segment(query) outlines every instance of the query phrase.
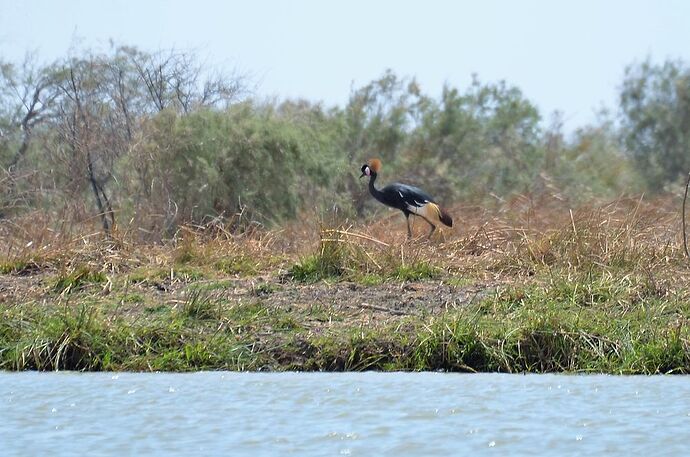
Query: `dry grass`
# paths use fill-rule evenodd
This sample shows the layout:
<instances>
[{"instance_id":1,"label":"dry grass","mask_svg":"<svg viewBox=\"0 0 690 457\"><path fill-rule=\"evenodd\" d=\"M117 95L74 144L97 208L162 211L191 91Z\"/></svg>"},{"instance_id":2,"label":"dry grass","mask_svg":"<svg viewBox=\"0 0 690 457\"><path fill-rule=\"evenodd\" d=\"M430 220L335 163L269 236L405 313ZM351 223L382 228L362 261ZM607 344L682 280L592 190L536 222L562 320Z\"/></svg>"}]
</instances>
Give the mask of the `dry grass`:
<instances>
[{"instance_id":1,"label":"dry grass","mask_svg":"<svg viewBox=\"0 0 690 457\"><path fill-rule=\"evenodd\" d=\"M107 239L98 232L79 232L73 227L60 231L39 217L0 222L0 298L7 323L0 327L0 356L5 367L51 369L70 359L82 369L181 369L208 368L259 369L264 363L275 369L428 369L526 371L689 372L684 350L690 347L689 265L683 253L679 201L627 199L570 209L557 200L516 199L492 210L472 206L452 208L457 227L439 230L433 240L426 240L426 223L416 221L416 239L407 241L404 218L398 212L382 210L376 220L351 222L333 217L295 222L279 229L233 232L217 220L205 226L184 227L163 243L142 242L135 229L117 230ZM57 356L71 350L69 359Z\"/></svg>"},{"instance_id":2,"label":"dry grass","mask_svg":"<svg viewBox=\"0 0 690 457\"><path fill-rule=\"evenodd\" d=\"M330 276L352 279L364 275L375 275L394 278L396 271L416 265L426 265L446 275L512 280L558 270L568 275L577 275L595 270L618 274L647 275L657 281L687 275L687 261L683 257L679 210L674 200L619 199L613 202L570 209L553 200L535 202L525 198L519 198L493 211L472 207L455 207L456 227L440 229L432 241L424 240L426 224L416 220L418 237L410 241L405 240L404 218L396 211L382 211L375 222L309 220L292 223L278 230L253 230L247 233L233 234L217 221L206 226L184 227L171 239L160 243L141 243L135 229L117 230L107 239L98 231L77 233L74 227L54 229L49 221L36 216L0 223L0 271L5 274L28 275L41 271L61 272L67 276L81 269L110 276L145 270L175 270L183 267L215 270L230 275L272 274L310 260L323 270L312 279Z\"/></svg>"}]
</instances>

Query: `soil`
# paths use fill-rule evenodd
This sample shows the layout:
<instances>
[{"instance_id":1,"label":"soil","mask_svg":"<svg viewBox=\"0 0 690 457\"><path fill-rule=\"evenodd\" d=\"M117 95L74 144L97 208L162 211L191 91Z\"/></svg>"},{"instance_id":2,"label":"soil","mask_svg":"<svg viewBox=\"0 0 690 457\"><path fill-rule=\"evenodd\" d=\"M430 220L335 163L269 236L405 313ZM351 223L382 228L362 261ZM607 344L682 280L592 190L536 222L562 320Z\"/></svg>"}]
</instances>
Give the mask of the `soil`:
<instances>
[{"instance_id":1,"label":"soil","mask_svg":"<svg viewBox=\"0 0 690 457\"><path fill-rule=\"evenodd\" d=\"M498 284L483 283L466 286L456 286L442 280L427 280L411 282L392 281L373 285L367 285L345 281L334 282L322 281L310 284L298 283L280 275L263 275L244 278L240 277L217 278L209 280L186 281L176 278L148 280L139 283L115 287L111 281L104 284L90 284L68 294L60 294L54 290L54 272L38 271L23 275L12 274L0 275L0 303L15 305L32 302L39 304L70 303L77 304L88 296L99 302L108 303L117 308L118 314L138 318L149 308L162 305L176 307L185 302L190 290L201 289L211 298L233 305L259 302L266 306L298 311L304 311L316 307L336 313L349 322L360 320L369 322L373 317L376 321L383 322L404 316L437 314L465 306L495 291ZM125 298L136 294L138 299L129 301Z\"/></svg>"}]
</instances>

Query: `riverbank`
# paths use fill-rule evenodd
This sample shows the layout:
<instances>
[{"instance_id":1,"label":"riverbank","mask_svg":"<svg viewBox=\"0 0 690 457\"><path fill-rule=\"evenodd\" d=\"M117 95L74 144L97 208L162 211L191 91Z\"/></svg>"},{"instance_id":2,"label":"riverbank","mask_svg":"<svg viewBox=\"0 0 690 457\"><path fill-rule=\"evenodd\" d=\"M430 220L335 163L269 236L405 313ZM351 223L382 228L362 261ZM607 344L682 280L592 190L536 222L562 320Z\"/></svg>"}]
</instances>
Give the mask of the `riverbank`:
<instances>
[{"instance_id":1,"label":"riverbank","mask_svg":"<svg viewBox=\"0 0 690 457\"><path fill-rule=\"evenodd\" d=\"M405 226L396 214L370 226L308 224L281 231L234 235L217 226L183 230L173 241L156 245L131 242L125 233L104 241L100 235L69 237L5 232L6 253L0 260L0 370L112 370L116 371L265 370L346 371L365 370L430 370L498 372L595 372L623 374L690 373L690 334L687 323L690 312L690 270L683 255L675 208L654 202L619 201L573 211L547 207L539 210L523 202L493 214L478 209L462 208L465 223L431 240L399 241Z\"/></svg>"}]
</instances>

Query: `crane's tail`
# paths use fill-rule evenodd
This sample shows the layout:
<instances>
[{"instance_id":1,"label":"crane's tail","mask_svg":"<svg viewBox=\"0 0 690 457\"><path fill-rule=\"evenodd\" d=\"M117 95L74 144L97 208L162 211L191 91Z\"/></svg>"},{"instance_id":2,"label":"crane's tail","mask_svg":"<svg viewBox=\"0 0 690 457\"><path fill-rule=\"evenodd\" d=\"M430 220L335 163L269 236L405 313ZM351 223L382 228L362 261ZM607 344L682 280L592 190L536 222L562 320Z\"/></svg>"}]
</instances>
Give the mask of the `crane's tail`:
<instances>
[{"instance_id":1,"label":"crane's tail","mask_svg":"<svg viewBox=\"0 0 690 457\"><path fill-rule=\"evenodd\" d=\"M453 221L452 217L443 209L439 205L430 202L428 205L433 211L439 221L448 227L452 227Z\"/></svg>"}]
</instances>

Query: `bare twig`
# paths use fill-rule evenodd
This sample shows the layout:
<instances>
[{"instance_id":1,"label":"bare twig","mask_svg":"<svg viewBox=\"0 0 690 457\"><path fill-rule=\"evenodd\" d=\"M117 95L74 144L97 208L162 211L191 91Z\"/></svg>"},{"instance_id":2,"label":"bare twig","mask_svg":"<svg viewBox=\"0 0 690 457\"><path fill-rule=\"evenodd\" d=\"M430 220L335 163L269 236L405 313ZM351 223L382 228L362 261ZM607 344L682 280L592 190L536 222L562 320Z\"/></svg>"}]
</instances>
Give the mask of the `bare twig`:
<instances>
[{"instance_id":1,"label":"bare twig","mask_svg":"<svg viewBox=\"0 0 690 457\"><path fill-rule=\"evenodd\" d=\"M395 315L410 315L410 313L401 310L397 310L380 306L373 305L366 303L361 303L359 308L369 309L384 312Z\"/></svg>"},{"instance_id":2,"label":"bare twig","mask_svg":"<svg viewBox=\"0 0 690 457\"><path fill-rule=\"evenodd\" d=\"M688 238L687 234L685 230L685 203L688 198L688 186L690 186L690 173L688 173L688 178L685 184L685 195L683 195L683 218L682 222L683 228L683 249L685 249L685 256L690 260L690 253L688 253Z\"/></svg>"},{"instance_id":3,"label":"bare twig","mask_svg":"<svg viewBox=\"0 0 690 457\"><path fill-rule=\"evenodd\" d=\"M387 247L391 245L384 242L369 236L353 232L341 230L333 229L327 229L322 232L329 234L338 234L355 237L368 240Z\"/></svg>"}]
</instances>

